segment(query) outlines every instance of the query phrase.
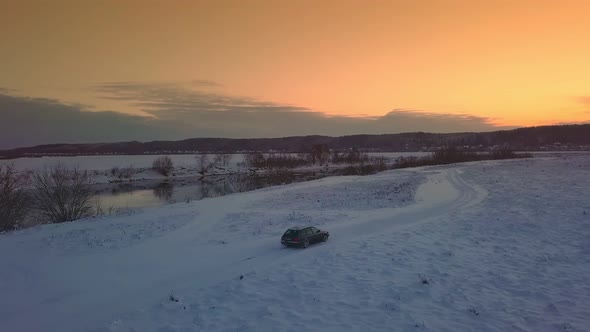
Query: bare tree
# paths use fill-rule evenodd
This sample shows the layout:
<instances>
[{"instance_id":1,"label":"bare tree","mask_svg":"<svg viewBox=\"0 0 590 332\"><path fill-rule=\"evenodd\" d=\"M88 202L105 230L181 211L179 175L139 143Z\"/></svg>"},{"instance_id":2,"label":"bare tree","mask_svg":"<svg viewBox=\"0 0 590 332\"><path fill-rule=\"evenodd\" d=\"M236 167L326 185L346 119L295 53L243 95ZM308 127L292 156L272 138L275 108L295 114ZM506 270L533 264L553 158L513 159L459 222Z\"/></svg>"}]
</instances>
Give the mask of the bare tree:
<instances>
[{"instance_id":1,"label":"bare tree","mask_svg":"<svg viewBox=\"0 0 590 332\"><path fill-rule=\"evenodd\" d=\"M3 231L14 230L24 221L29 211L29 204L27 204L27 196L22 184L22 179L20 178L12 165L4 166L0 165L0 232Z\"/></svg>"},{"instance_id":2,"label":"bare tree","mask_svg":"<svg viewBox=\"0 0 590 332\"><path fill-rule=\"evenodd\" d=\"M343 156L339 151L335 150L331 152L331 154L330 158L333 164L339 164L343 162Z\"/></svg>"},{"instance_id":3,"label":"bare tree","mask_svg":"<svg viewBox=\"0 0 590 332\"><path fill-rule=\"evenodd\" d=\"M93 209L91 199L93 195L91 187L93 183L93 177L86 171L82 171L77 168L69 169L63 165L59 164L58 165L33 174L33 184L35 188L33 195L40 211L47 221L52 223L56 223L75 220L90 215Z\"/></svg>"},{"instance_id":4,"label":"bare tree","mask_svg":"<svg viewBox=\"0 0 590 332\"><path fill-rule=\"evenodd\" d=\"M206 153L202 153L197 156L196 155L198 172L203 176L205 176L211 168L212 164L209 159L209 155Z\"/></svg>"},{"instance_id":5,"label":"bare tree","mask_svg":"<svg viewBox=\"0 0 590 332\"><path fill-rule=\"evenodd\" d=\"M316 160L319 162L320 166L328 162L330 156L330 152L326 144L316 144L312 146L311 153L312 163L315 164Z\"/></svg>"},{"instance_id":6,"label":"bare tree","mask_svg":"<svg viewBox=\"0 0 590 332\"><path fill-rule=\"evenodd\" d=\"M221 154L222 158L223 167L227 167L232 158L232 155L227 153L223 153Z\"/></svg>"},{"instance_id":7,"label":"bare tree","mask_svg":"<svg viewBox=\"0 0 590 332\"><path fill-rule=\"evenodd\" d=\"M173 163L170 157L166 156L162 156L154 160L152 167L159 173L165 176L167 176L172 172L173 168Z\"/></svg>"},{"instance_id":8,"label":"bare tree","mask_svg":"<svg viewBox=\"0 0 590 332\"><path fill-rule=\"evenodd\" d=\"M214 167L222 167L223 165L223 155L218 153L219 154L215 154L213 158L213 162L212 163Z\"/></svg>"}]
</instances>

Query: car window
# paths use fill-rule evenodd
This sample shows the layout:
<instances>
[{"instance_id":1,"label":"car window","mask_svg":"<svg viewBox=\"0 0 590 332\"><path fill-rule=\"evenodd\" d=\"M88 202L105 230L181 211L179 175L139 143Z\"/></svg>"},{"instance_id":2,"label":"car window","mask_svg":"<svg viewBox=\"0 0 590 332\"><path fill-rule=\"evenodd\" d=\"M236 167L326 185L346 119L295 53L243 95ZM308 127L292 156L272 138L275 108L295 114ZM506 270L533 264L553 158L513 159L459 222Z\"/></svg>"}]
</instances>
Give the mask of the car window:
<instances>
[{"instance_id":1,"label":"car window","mask_svg":"<svg viewBox=\"0 0 590 332\"><path fill-rule=\"evenodd\" d=\"M317 233L318 229L314 227L311 227L310 229L312 233L313 235L313 233Z\"/></svg>"},{"instance_id":2,"label":"car window","mask_svg":"<svg viewBox=\"0 0 590 332\"><path fill-rule=\"evenodd\" d=\"M290 229L286 231L284 235L287 236L297 236L297 232L296 230L292 230Z\"/></svg>"}]
</instances>

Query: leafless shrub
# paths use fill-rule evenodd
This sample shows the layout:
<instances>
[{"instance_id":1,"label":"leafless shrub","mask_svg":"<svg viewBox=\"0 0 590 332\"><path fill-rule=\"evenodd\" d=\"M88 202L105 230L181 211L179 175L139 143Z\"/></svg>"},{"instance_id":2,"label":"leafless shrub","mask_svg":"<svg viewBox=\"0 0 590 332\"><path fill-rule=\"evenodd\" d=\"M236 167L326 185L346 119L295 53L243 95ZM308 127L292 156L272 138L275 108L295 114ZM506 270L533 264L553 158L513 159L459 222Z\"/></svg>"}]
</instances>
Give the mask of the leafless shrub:
<instances>
[{"instance_id":1,"label":"leafless shrub","mask_svg":"<svg viewBox=\"0 0 590 332\"><path fill-rule=\"evenodd\" d=\"M244 161L247 166L247 167L256 168L262 168L266 167L266 163L265 158L263 154L259 152L249 152L244 155Z\"/></svg>"},{"instance_id":2,"label":"leafless shrub","mask_svg":"<svg viewBox=\"0 0 590 332\"><path fill-rule=\"evenodd\" d=\"M159 173L165 176L167 176L172 172L173 168L173 163L169 156L163 156L154 160L153 164L152 165L153 169L155 170Z\"/></svg>"},{"instance_id":3,"label":"leafless shrub","mask_svg":"<svg viewBox=\"0 0 590 332\"><path fill-rule=\"evenodd\" d=\"M368 154L360 151L358 149L354 148L344 153L344 158L345 162L351 165L358 164L362 164L368 162L369 158Z\"/></svg>"},{"instance_id":4,"label":"leafless shrub","mask_svg":"<svg viewBox=\"0 0 590 332\"><path fill-rule=\"evenodd\" d=\"M33 184L35 189L33 196L40 211L47 221L52 223L56 223L75 220L90 215L93 209L91 199L93 195L91 187L93 183L93 177L86 171L82 171L77 168L69 169L61 164L33 174Z\"/></svg>"},{"instance_id":5,"label":"leafless shrub","mask_svg":"<svg viewBox=\"0 0 590 332\"><path fill-rule=\"evenodd\" d=\"M379 172L384 171L388 169L388 158L387 158L384 156L378 156L376 157L372 157L371 160L371 165L372 163L374 167L377 172Z\"/></svg>"},{"instance_id":6,"label":"leafless shrub","mask_svg":"<svg viewBox=\"0 0 590 332\"><path fill-rule=\"evenodd\" d=\"M25 219L29 211L29 204L27 204L27 195L22 185L22 180L18 175L12 165L4 166L0 165L0 232L12 230L16 229Z\"/></svg>"},{"instance_id":7,"label":"leafless shrub","mask_svg":"<svg viewBox=\"0 0 590 332\"><path fill-rule=\"evenodd\" d=\"M110 172L112 176L117 178L119 180L132 178L137 172L138 171L131 166L128 167L122 168L117 167L113 167Z\"/></svg>"},{"instance_id":8,"label":"leafless shrub","mask_svg":"<svg viewBox=\"0 0 590 332\"><path fill-rule=\"evenodd\" d=\"M345 157L344 159L344 154L339 151L335 150L331 152L330 158L332 163L335 164L342 164L346 162Z\"/></svg>"},{"instance_id":9,"label":"leafless shrub","mask_svg":"<svg viewBox=\"0 0 590 332\"><path fill-rule=\"evenodd\" d=\"M214 154L212 163L211 163L213 167L219 168L223 167L223 163L224 159L223 154Z\"/></svg>"},{"instance_id":10,"label":"leafless shrub","mask_svg":"<svg viewBox=\"0 0 590 332\"><path fill-rule=\"evenodd\" d=\"M232 192L244 192L250 190L252 187L250 181L253 177L255 178L259 177L255 175L251 175L243 173L238 173L228 177L228 185L231 189Z\"/></svg>"}]
</instances>

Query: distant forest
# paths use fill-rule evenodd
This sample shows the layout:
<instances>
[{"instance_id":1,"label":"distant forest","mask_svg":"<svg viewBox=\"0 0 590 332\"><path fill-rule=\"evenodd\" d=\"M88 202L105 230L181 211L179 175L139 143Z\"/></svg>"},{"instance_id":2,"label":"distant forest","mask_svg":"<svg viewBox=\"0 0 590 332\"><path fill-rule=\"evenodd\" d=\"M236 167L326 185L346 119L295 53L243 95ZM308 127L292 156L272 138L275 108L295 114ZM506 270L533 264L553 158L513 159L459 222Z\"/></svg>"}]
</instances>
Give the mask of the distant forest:
<instances>
[{"instance_id":1,"label":"distant forest","mask_svg":"<svg viewBox=\"0 0 590 332\"><path fill-rule=\"evenodd\" d=\"M135 155L140 154L162 154L213 153L217 152L234 153L255 151L264 152L308 152L320 146L333 150L344 150L355 149L370 152L401 152L434 151L443 146L451 146L476 151L485 151L500 146L522 151L555 150L590 150L590 124L576 125L542 126L490 132L472 132L443 134L419 132L376 135L355 135L336 137L314 135L278 138L235 139L223 138L195 138L176 141L164 141L79 144L53 144L0 151L1 158L15 158L31 156L56 155L86 155L121 154Z\"/></svg>"}]
</instances>

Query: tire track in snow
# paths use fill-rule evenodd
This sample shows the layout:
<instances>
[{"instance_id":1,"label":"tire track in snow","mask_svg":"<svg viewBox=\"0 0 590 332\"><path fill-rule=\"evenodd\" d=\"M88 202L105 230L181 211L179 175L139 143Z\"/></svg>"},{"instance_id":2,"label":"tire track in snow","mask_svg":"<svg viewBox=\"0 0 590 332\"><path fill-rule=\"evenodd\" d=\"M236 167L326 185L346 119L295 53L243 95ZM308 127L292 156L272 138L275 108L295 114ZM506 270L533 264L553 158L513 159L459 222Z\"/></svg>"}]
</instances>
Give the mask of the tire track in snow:
<instances>
[{"instance_id":1,"label":"tire track in snow","mask_svg":"<svg viewBox=\"0 0 590 332\"><path fill-rule=\"evenodd\" d=\"M215 263L205 262L192 272L190 269L169 279L159 281L158 284L175 285L176 290L201 288L208 287L225 280L236 279L240 276L255 272L262 272L282 264L287 264L306 255L332 249L336 246L346 245L352 239L356 240L376 234L414 226L427 222L434 222L443 215L455 213L459 210L473 206L485 199L486 194L484 190L468 183L459 176L461 172L455 169L444 169L430 174L426 183L420 186L417 193L418 203L404 208L391 208L369 211L367 215L340 225L331 226L329 230L331 234L330 240L326 243L315 245L305 250L300 250L289 248L282 248L277 237L259 239L253 242L223 246L221 250L215 253ZM187 277L187 275L197 275L194 277Z\"/></svg>"},{"instance_id":2,"label":"tire track in snow","mask_svg":"<svg viewBox=\"0 0 590 332\"><path fill-rule=\"evenodd\" d=\"M45 294L47 298L27 303L29 308L3 322L8 330L55 331L70 330L82 331L92 329L134 309L141 310L143 306L161 301L169 295L171 290L179 293L213 285L254 272L262 272L328 250L347 245L349 241L428 222L435 222L440 215L452 213L473 206L486 197L482 190L467 183L460 177L460 171L452 167L440 170L428 170L428 181L419 187L416 195L418 202L407 207L370 210L359 217L338 225L329 226L331 237L327 243L313 246L305 250L282 248L277 237L251 238L242 243L212 246L200 240L204 237L215 236L215 221L221 211L238 210L247 205L250 199L228 198L232 201L202 201L198 204L218 204L219 211L215 208L211 215L201 215L197 218L208 219L179 229L160 238L115 252L108 251L89 255L66 257L54 262L56 265L44 270L55 271L55 275L46 275L36 287L57 287ZM73 310L81 317L71 321L66 320ZM44 299L54 301L49 307L43 303ZM87 280L94 280L95 284L88 285Z\"/></svg>"}]
</instances>

